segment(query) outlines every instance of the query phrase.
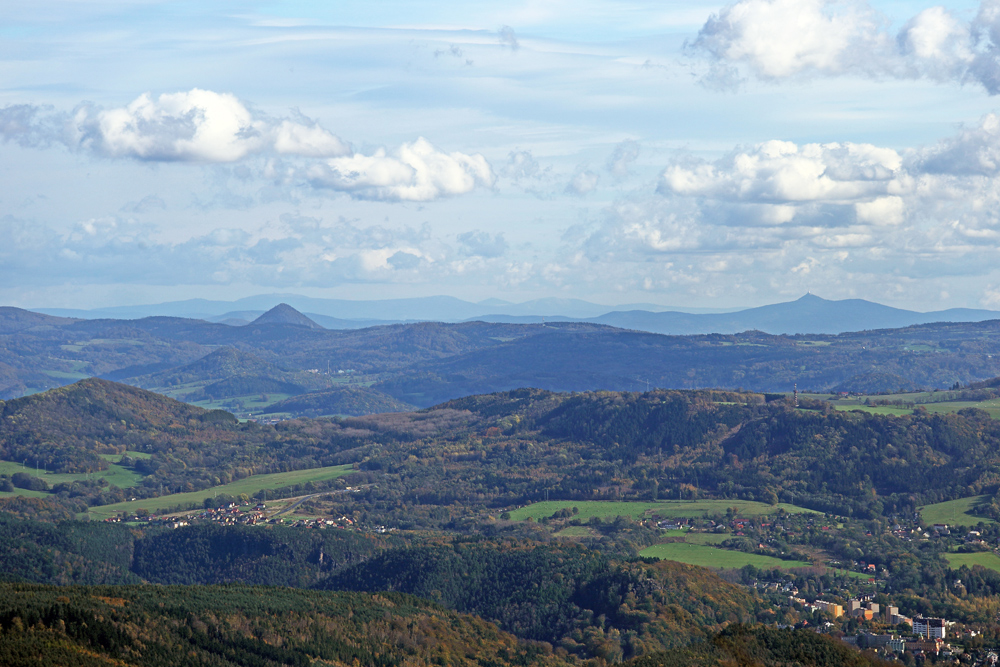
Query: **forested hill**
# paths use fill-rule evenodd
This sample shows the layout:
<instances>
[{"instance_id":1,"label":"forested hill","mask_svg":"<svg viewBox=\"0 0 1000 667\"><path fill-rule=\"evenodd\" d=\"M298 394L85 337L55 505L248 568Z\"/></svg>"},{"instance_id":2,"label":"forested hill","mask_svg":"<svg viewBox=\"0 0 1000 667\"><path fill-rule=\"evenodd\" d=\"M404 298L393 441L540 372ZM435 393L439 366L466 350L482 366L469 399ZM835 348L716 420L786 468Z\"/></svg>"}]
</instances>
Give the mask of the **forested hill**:
<instances>
[{"instance_id":1,"label":"forested hill","mask_svg":"<svg viewBox=\"0 0 1000 667\"><path fill-rule=\"evenodd\" d=\"M88 504L107 504L126 500L125 491L97 476L90 478L84 474L107 470L112 462L132 481L127 497L141 498L207 489L254 475L309 469L354 462L359 454L350 452L371 439L372 432L327 420L317 422L291 421L275 427L249 423L240 424L230 412L197 408L142 389L99 379L89 379L61 388L0 404L0 461L14 462L52 473L74 473L78 476L50 487L44 475L36 480L43 490L81 511Z\"/></svg>"},{"instance_id":2,"label":"forested hill","mask_svg":"<svg viewBox=\"0 0 1000 667\"><path fill-rule=\"evenodd\" d=\"M599 553L575 546L485 543L395 549L345 569L322 582L321 587L333 590L386 590L410 593L495 622L503 629L523 638L544 641L561 646L581 657L599 656L612 662L701 640L730 623L753 621L759 610L759 600L740 587L727 583L705 569L674 563L615 563ZM592 619L603 617L610 632L594 632Z\"/></svg>"},{"instance_id":3,"label":"forested hill","mask_svg":"<svg viewBox=\"0 0 1000 667\"><path fill-rule=\"evenodd\" d=\"M213 587L54 587L0 584L0 661L1 665L84 667L131 665L138 667L174 667L178 665L251 666L368 665L376 667L439 665L552 666L569 664L537 646L527 645L480 619L447 610L432 603L400 594L323 593L292 589L239 586Z\"/></svg>"},{"instance_id":4,"label":"forested hill","mask_svg":"<svg viewBox=\"0 0 1000 667\"><path fill-rule=\"evenodd\" d=\"M118 462L138 476L127 495L140 498L211 488L250 476L354 463L356 483L373 485L353 498L389 519L412 521L399 502L472 508L497 508L550 497L581 499L704 496L790 502L825 511L872 516L912 510L916 505L996 490L995 468L1000 465L1000 423L981 410L967 408L954 415L920 412L900 417L833 410L828 403L801 399L798 409L785 398L745 392L694 391L606 392L559 394L537 390L518 390L458 399L424 411L340 419L290 420L273 426L236 422L228 412L201 410L136 388L90 379L72 386L4 403L0 435L0 459L20 463L27 457L49 471L84 472L107 468L109 454L137 453ZM105 504L124 499L122 489L81 480L52 487L51 496L67 502Z\"/></svg>"},{"instance_id":5,"label":"forested hill","mask_svg":"<svg viewBox=\"0 0 1000 667\"><path fill-rule=\"evenodd\" d=\"M525 643L474 616L457 613L421 599L395 593L326 593L291 589L238 586L214 587L48 587L0 583L0 664L28 666L101 667L120 664L147 667L206 664L222 667L307 667L311 665L366 665L377 667L448 665L455 667L554 667L582 663L544 643ZM691 648L653 654L625 663L629 667L751 667L767 665L798 665L802 667L877 667L883 664L827 637L808 630L797 631L735 625ZM599 663L620 662L620 655L610 655Z\"/></svg>"},{"instance_id":6,"label":"forested hill","mask_svg":"<svg viewBox=\"0 0 1000 667\"><path fill-rule=\"evenodd\" d=\"M217 395L238 390L254 393L299 393L318 388L274 374L313 371L328 378L378 384L377 389L407 403L424 407L464 395L532 386L561 391L636 390L648 387L692 388L707 387L743 388L758 391L788 391L796 382L800 389L890 391L912 387L947 387L1000 376L1000 322L944 323L836 335L776 336L753 331L729 335L665 336L584 323L508 324L472 322L458 324L418 323L332 331L279 322L231 326L181 318L154 317L137 320L71 320L6 309L0 311L0 397L13 397L94 375L149 387L160 381L226 382L231 378L214 379L212 364L188 366L221 348L232 348L270 365L259 372L238 371L259 381L218 390Z\"/></svg>"},{"instance_id":7,"label":"forested hill","mask_svg":"<svg viewBox=\"0 0 1000 667\"><path fill-rule=\"evenodd\" d=\"M57 524L18 519L0 512L0 581L74 585L154 583L197 585L232 583L316 588L332 591L390 591L413 594L459 612L475 614L519 638L550 643L582 659L600 657L612 662L704 640L730 623L769 618L758 597L707 570L677 563L650 563L630 557L618 558L574 544L544 544L521 539L501 539L445 544L440 536L429 545L411 545L410 541L428 541L427 536L376 534L339 530L321 531L290 527L198 524L175 530L156 526L132 527L112 523L64 521Z\"/></svg>"},{"instance_id":8,"label":"forested hill","mask_svg":"<svg viewBox=\"0 0 1000 667\"><path fill-rule=\"evenodd\" d=\"M260 411L264 414L273 414L288 413L309 417L329 416L333 415L358 416L389 412L406 412L416 409L413 405L400 401L389 395L368 387L344 385L298 395L275 403Z\"/></svg>"},{"instance_id":9,"label":"forested hill","mask_svg":"<svg viewBox=\"0 0 1000 667\"><path fill-rule=\"evenodd\" d=\"M886 667L897 662L883 661L871 654L862 653L831 637L818 634L813 629L786 630L764 627L753 628L742 625L733 625L706 642L685 649L645 656L626 663L628 667L760 667L766 665L794 665L798 667Z\"/></svg>"},{"instance_id":10,"label":"forested hill","mask_svg":"<svg viewBox=\"0 0 1000 667\"><path fill-rule=\"evenodd\" d=\"M233 426L237 422L231 414L221 411L209 411L182 403L151 392L104 380L93 378L65 387L0 403L0 459L19 462L27 459L54 472L91 472L108 468L101 454L123 454L128 448L141 449L170 438L163 433L217 430L223 426Z\"/></svg>"}]
</instances>

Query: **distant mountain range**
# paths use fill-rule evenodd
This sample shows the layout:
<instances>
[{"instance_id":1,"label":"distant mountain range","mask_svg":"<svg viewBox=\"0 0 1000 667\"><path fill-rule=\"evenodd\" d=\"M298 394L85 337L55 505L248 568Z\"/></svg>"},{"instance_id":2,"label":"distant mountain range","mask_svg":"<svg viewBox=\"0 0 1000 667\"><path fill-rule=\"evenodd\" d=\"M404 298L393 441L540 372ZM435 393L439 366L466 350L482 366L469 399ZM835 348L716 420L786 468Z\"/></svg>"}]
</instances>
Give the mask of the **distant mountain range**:
<instances>
[{"instance_id":1,"label":"distant mountain range","mask_svg":"<svg viewBox=\"0 0 1000 667\"><path fill-rule=\"evenodd\" d=\"M497 299L490 299L477 303L446 296L380 300L350 300L313 298L290 294L271 294L254 296L232 301L214 301L198 299L147 305L127 306L87 310L48 308L34 308L36 312L87 319L107 318L114 319L137 319L150 316L170 316L220 321L227 318L251 319L282 303L286 304L306 314L312 319L332 318L345 326L335 326L320 322L329 328L355 328L359 322L364 326L412 321L431 321L454 322L470 320L492 313L513 316L542 316L555 315L573 318L592 318L616 309L657 311L672 310L668 307L646 303L629 304L621 306L607 306L576 299L545 298L516 304ZM726 309L673 309L688 312L722 312Z\"/></svg>"},{"instance_id":2,"label":"distant mountain range","mask_svg":"<svg viewBox=\"0 0 1000 667\"><path fill-rule=\"evenodd\" d=\"M809 296L794 302L730 314L688 315L689 320L709 318L710 328L769 328L792 321L791 329L842 329L854 322L866 331L837 334L774 335L762 332L668 335L618 328L595 322L500 323L479 321L455 323L424 322L355 329L327 330L285 303L241 326L165 316L129 320L65 318L0 307L0 399L21 396L95 375L148 388L197 404L255 414L285 398L352 385L352 393L341 391L312 397L294 409L351 411L391 409L387 397L422 408L460 396L526 387L565 391L716 387L774 391L804 390L885 392L918 387L944 388L1000 376L1000 319L978 322L918 324L875 329L881 322L909 323L917 314L860 301L832 302ZM940 320L956 311L922 315Z\"/></svg>"},{"instance_id":3,"label":"distant mountain range","mask_svg":"<svg viewBox=\"0 0 1000 667\"><path fill-rule=\"evenodd\" d=\"M309 298L292 295L262 295L229 302L198 299L153 305L89 310L37 309L49 315L87 319L137 319L150 316L168 316L192 318L233 325L244 325L266 316L265 322L280 322L339 330L422 321L454 322L469 321L520 324L542 324L548 322L582 322L668 335L731 334L754 330L772 334L835 334L854 331L896 328L939 322L978 322L1000 319L1000 311L958 308L926 313L896 308L860 299L828 300L808 293L797 300L741 310L722 312L709 309L671 309L651 304L635 304L611 307L574 299L542 299L516 304L493 299L476 303L445 296L374 301L357 301ZM296 322L282 318L297 318L303 318Z\"/></svg>"}]
</instances>

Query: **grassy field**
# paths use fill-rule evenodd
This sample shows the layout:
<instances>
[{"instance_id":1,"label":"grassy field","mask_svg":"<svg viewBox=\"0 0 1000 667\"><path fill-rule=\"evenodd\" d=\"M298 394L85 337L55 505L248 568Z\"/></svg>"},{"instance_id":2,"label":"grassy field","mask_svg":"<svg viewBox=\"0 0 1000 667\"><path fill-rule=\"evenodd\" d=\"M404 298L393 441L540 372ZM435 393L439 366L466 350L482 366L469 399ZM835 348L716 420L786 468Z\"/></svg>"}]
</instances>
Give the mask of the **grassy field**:
<instances>
[{"instance_id":1,"label":"grassy field","mask_svg":"<svg viewBox=\"0 0 1000 667\"><path fill-rule=\"evenodd\" d=\"M684 535L685 542L690 544L705 545L717 545L728 539L733 538L733 535L728 533L698 533L690 532Z\"/></svg>"},{"instance_id":2,"label":"grassy field","mask_svg":"<svg viewBox=\"0 0 1000 667\"><path fill-rule=\"evenodd\" d=\"M107 470L91 473L81 473L71 474L36 472L35 468L29 465L24 467L19 463L4 461L0 461L0 475L12 475L19 472L24 472L41 478L51 485L67 482L80 481L90 479L94 480L103 478L107 480L109 484L123 488L127 488L137 485L142 478L142 476L124 467L111 462ZM119 460L121 455L106 455L102 457L110 462ZM29 495L26 493L19 493L24 490L19 489L11 495Z\"/></svg>"},{"instance_id":3,"label":"grassy field","mask_svg":"<svg viewBox=\"0 0 1000 667\"><path fill-rule=\"evenodd\" d=\"M943 524L973 526L980 522L995 523L992 519L976 516L970 513L973 506L984 500L986 496L975 496L934 504L917 508L926 524L939 523Z\"/></svg>"},{"instance_id":4,"label":"grassy field","mask_svg":"<svg viewBox=\"0 0 1000 667\"><path fill-rule=\"evenodd\" d=\"M830 402L836 409L844 411L859 410L874 414L902 416L913 414L914 407L890 406L870 406L864 404L865 400L876 401L900 401L913 404L932 413L954 413L969 407L983 410L996 419L1000 419L1000 398L981 401L958 400L958 392L916 392L886 395L833 397L829 394L800 394L801 396ZM945 400L954 396L956 400Z\"/></svg>"},{"instance_id":5,"label":"grassy field","mask_svg":"<svg viewBox=\"0 0 1000 667\"><path fill-rule=\"evenodd\" d=\"M50 497L50 493L39 491L34 491L16 488L14 492L4 492L0 491L0 498L7 498L19 496L37 498L43 498Z\"/></svg>"},{"instance_id":6,"label":"grassy field","mask_svg":"<svg viewBox=\"0 0 1000 667\"><path fill-rule=\"evenodd\" d=\"M556 536L561 537L590 537L598 535L593 530L586 526L569 526L555 533Z\"/></svg>"},{"instance_id":7,"label":"grassy field","mask_svg":"<svg viewBox=\"0 0 1000 667\"><path fill-rule=\"evenodd\" d=\"M962 566L972 567L977 565L1000 572L1000 557L992 552L980 552L978 553L952 553L944 554L950 566L956 569Z\"/></svg>"},{"instance_id":8,"label":"grassy field","mask_svg":"<svg viewBox=\"0 0 1000 667\"><path fill-rule=\"evenodd\" d=\"M99 520L113 516L120 512L133 512L139 509L144 509L154 512L174 507L201 503L206 499L221 494L239 495L244 493L252 495L262 490L275 489L297 484L330 480L350 473L354 468L350 465L343 465L254 476L223 485L200 491L174 494L154 498L118 503L110 505L89 508L87 516L92 519Z\"/></svg>"},{"instance_id":9,"label":"grassy field","mask_svg":"<svg viewBox=\"0 0 1000 667\"><path fill-rule=\"evenodd\" d=\"M519 521L531 518L536 520L550 516L559 510L577 508L580 512L573 517L585 521L592 517L604 519L613 519L619 516L625 516L633 519L659 517L664 519L671 518L697 518L712 514L725 514L728 508L736 507L740 516L756 516L776 513L780 507L789 513L814 513L810 510L789 504L770 505L754 501L736 500L698 500L689 501L629 502L599 501L543 501L526 506L510 512L511 520Z\"/></svg>"},{"instance_id":10,"label":"grassy field","mask_svg":"<svg viewBox=\"0 0 1000 667\"><path fill-rule=\"evenodd\" d=\"M786 569L800 567L808 567L812 564L802 561L787 561L767 556L726 550L704 545L676 542L651 546L640 552L641 556L668 560L717 569L737 569L749 564L762 569L773 568Z\"/></svg>"},{"instance_id":11,"label":"grassy field","mask_svg":"<svg viewBox=\"0 0 1000 667\"><path fill-rule=\"evenodd\" d=\"M913 415L913 408L907 408L888 406L847 405L835 403L834 406L836 410L845 411L853 411L857 410L873 414L899 416Z\"/></svg>"}]
</instances>

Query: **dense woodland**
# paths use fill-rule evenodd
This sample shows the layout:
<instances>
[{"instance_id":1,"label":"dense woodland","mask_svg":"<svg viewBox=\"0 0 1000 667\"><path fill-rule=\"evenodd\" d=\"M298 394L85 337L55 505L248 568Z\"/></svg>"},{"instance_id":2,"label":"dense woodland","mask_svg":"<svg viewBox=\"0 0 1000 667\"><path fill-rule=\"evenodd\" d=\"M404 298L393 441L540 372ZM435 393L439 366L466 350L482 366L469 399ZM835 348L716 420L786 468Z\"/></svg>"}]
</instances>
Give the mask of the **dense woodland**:
<instances>
[{"instance_id":1,"label":"dense woodland","mask_svg":"<svg viewBox=\"0 0 1000 667\"><path fill-rule=\"evenodd\" d=\"M321 593L286 588L232 587L86 587L58 588L8 584L0 586L0 665L83 666L119 664L155 667L202 665L270 667L284 665L307 667L316 660L335 665L361 664L382 667L401 665L553 665L566 664L541 647L525 644L480 619L452 612L430 602L399 594Z\"/></svg>"},{"instance_id":2,"label":"dense woodland","mask_svg":"<svg viewBox=\"0 0 1000 667\"><path fill-rule=\"evenodd\" d=\"M681 651L666 652L639 658L630 663L630 667L755 667L759 665L781 665L792 664L807 667L875 667L889 664L872 655L865 655L828 637L806 630L791 631L762 627L753 628L741 625L734 625L719 633L709 641Z\"/></svg>"},{"instance_id":3,"label":"dense woodland","mask_svg":"<svg viewBox=\"0 0 1000 667\"><path fill-rule=\"evenodd\" d=\"M0 580L46 584L136 584L141 582L190 585L236 583L346 591L395 591L417 595L457 611L474 614L525 640L543 641L581 659L599 657L611 662L701 640L730 623L756 621L761 611L758 599L704 569L673 563L614 558L583 547L505 539L410 546L404 538L339 531L314 531L278 526L270 527L197 525L181 529L158 528L134 529L118 524L66 521L51 524L0 513L0 560L4 565Z\"/></svg>"},{"instance_id":4,"label":"dense woodland","mask_svg":"<svg viewBox=\"0 0 1000 667\"><path fill-rule=\"evenodd\" d=\"M449 546L396 549L344 570L324 581L322 587L334 590L385 590L407 592L492 621L518 637L547 642L581 657L600 657L613 662L702 639L729 623L755 620L760 607L755 597L699 568L673 563L616 562L594 551L576 546L544 546L528 543L480 542Z\"/></svg>"},{"instance_id":5,"label":"dense woodland","mask_svg":"<svg viewBox=\"0 0 1000 667\"><path fill-rule=\"evenodd\" d=\"M581 663L544 643L525 643L475 617L453 612L421 599L393 593L322 593L290 589L240 586L222 587L84 587L60 588L9 584L0 586L0 664L81 667L127 664L142 667L173 667L179 665L253 666L366 665L381 667L433 665L483 667L568 665ZM797 665L804 667L874 667L880 663L812 632L734 626L691 648L654 654L626 663L630 667ZM608 664L596 658L591 665Z\"/></svg>"}]
</instances>

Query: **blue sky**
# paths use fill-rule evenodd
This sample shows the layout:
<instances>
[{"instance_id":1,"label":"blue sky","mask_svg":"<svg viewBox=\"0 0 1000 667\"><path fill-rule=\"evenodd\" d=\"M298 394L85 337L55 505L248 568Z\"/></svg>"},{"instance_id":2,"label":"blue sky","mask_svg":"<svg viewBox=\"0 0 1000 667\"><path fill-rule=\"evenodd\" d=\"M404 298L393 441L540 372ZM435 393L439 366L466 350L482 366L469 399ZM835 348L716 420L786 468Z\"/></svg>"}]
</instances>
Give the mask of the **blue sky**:
<instances>
[{"instance_id":1,"label":"blue sky","mask_svg":"<svg viewBox=\"0 0 1000 667\"><path fill-rule=\"evenodd\" d=\"M693 307L751 306L798 297L807 290L829 298L861 297L924 311L956 306L1000 308L1000 116L1000 4L775 0L644 2L188 2L68 1L0 4L0 302L27 307L93 307L203 297L223 299L273 292L365 299L447 294L467 299L573 297L610 304L644 302Z\"/></svg>"}]
</instances>

